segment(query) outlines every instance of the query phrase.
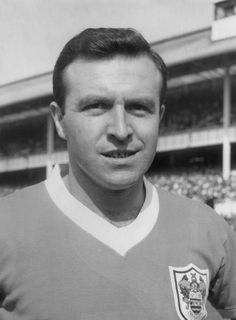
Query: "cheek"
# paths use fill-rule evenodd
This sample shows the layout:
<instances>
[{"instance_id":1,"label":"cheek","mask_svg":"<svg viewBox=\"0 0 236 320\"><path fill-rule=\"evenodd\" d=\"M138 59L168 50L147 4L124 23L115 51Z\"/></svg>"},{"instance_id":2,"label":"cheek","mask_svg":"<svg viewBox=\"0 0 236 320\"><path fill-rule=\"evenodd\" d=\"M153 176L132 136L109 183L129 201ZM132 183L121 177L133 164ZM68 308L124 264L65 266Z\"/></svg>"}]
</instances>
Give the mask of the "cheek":
<instances>
[{"instance_id":1,"label":"cheek","mask_svg":"<svg viewBox=\"0 0 236 320\"><path fill-rule=\"evenodd\" d=\"M64 129L67 139L68 148L70 148L70 150L73 146L75 149L75 145L82 145L83 143L83 142L87 136L87 134L83 133L82 133L84 129L83 127L83 123L75 118L74 119L70 118L64 122Z\"/></svg>"},{"instance_id":2,"label":"cheek","mask_svg":"<svg viewBox=\"0 0 236 320\"><path fill-rule=\"evenodd\" d=\"M139 127L139 136L142 138L146 145L151 146L157 143L159 126L158 122L154 121L152 122L146 123L142 126Z\"/></svg>"},{"instance_id":3,"label":"cheek","mask_svg":"<svg viewBox=\"0 0 236 320\"><path fill-rule=\"evenodd\" d=\"M147 131L149 132L145 132L145 140L143 140L144 144L143 157L143 165L147 167L148 168L153 160L157 150L158 132L158 124L157 126L149 127L151 129Z\"/></svg>"},{"instance_id":4,"label":"cheek","mask_svg":"<svg viewBox=\"0 0 236 320\"><path fill-rule=\"evenodd\" d=\"M88 153L90 149L94 147L96 144L99 138L99 127L94 121L90 121L86 119L82 118L77 118L75 117L69 121L67 121L66 126L67 137L68 147L73 148L74 152L78 152L82 151Z\"/></svg>"}]
</instances>

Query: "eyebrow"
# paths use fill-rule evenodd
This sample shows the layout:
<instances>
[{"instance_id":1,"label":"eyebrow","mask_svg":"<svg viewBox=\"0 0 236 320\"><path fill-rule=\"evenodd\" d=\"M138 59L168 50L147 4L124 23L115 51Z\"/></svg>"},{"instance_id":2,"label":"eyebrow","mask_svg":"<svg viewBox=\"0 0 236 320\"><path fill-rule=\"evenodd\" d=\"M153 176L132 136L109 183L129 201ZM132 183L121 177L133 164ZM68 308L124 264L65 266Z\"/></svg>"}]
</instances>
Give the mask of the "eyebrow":
<instances>
[{"instance_id":1,"label":"eyebrow","mask_svg":"<svg viewBox=\"0 0 236 320\"><path fill-rule=\"evenodd\" d=\"M133 99L126 99L125 101L125 105L128 105L137 104L146 106L152 109L155 108L155 101L149 98L135 98Z\"/></svg>"},{"instance_id":2,"label":"eyebrow","mask_svg":"<svg viewBox=\"0 0 236 320\"><path fill-rule=\"evenodd\" d=\"M79 101L79 106L83 106L91 104L98 103L102 102L107 104L110 105L114 104L115 99L113 98L109 98L105 96L95 95L90 95L83 98ZM147 106L151 108L154 108L155 106L155 101L152 99L144 97L139 97L141 98L132 98L124 99L125 105L128 106L134 104L138 104Z\"/></svg>"},{"instance_id":3,"label":"eyebrow","mask_svg":"<svg viewBox=\"0 0 236 320\"><path fill-rule=\"evenodd\" d=\"M114 99L112 99L107 97L95 95L90 95L92 96L87 96L83 98L79 101L79 106L85 106L91 104L97 103L100 102L104 102L108 104L112 104L114 103Z\"/></svg>"}]
</instances>

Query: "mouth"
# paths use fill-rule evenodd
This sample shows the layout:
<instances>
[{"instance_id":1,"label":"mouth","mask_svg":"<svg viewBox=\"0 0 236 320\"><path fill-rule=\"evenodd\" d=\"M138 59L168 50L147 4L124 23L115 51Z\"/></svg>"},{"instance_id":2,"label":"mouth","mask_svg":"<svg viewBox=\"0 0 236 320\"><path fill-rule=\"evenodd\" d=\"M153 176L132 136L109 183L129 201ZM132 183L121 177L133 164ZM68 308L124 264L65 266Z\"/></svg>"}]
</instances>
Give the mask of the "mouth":
<instances>
[{"instance_id":1,"label":"mouth","mask_svg":"<svg viewBox=\"0 0 236 320\"><path fill-rule=\"evenodd\" d=\"M102 153L102 155L108 158L119 159L129 158L130 157L134 155L135 153L136 155L136 151L126 150L113 150L108 152Z\"/></svg>"}]
</instances>

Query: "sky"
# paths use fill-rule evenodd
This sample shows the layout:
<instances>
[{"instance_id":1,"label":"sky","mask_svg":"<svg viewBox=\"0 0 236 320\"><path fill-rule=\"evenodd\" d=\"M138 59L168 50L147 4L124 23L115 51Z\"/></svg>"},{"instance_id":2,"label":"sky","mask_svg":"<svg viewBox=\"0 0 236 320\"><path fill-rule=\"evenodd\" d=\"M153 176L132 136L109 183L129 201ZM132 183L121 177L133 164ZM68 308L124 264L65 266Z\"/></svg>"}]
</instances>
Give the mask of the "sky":
<instances>
[{"instance_id":1,"label":"sky","mask_svg":"<svg viewBox=\"0 0 236 320\"><path fill-rule=\"evenodd\" d=\"M56 59L64 44L73 36L88 27L132 27L140 31L148 41L152 42L208 27L211 25L213 14L212 0L0 0L1 9L0 14L0 86L26 78L32 77L52 71Z\"/></svg>"}]
</instances>

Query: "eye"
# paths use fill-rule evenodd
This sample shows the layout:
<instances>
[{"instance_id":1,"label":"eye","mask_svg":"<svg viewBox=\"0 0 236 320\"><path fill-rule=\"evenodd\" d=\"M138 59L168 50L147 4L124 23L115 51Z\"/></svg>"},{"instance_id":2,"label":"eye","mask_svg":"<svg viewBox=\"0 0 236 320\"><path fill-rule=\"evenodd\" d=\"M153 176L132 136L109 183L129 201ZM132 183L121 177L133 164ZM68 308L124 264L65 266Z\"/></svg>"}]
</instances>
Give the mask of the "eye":
<instances>
[{"instance_id":1,"label":"eye","mask_svg":"<svg viewBox=\"0 0 236 320\"><path fill-rule=\"evenodd\" d=\"M105 108L105 104L103 103L94 103L92 104L87 105L82 109L86 110L90 110L103 109Z\"/></svg>"},{"instance_id":2,"label":"eye","mask_svg":"<svg viewBox=\"0 0 236 320\"><path fill-rule=\"evenodd\" d=\"M136 103L132 103L127 106L127 110L131 113L136 114L134 115L139 115L141 116L151 112L150 108L147 106L143 104Z\"/></svg>"},{"instance_id":3,"label":"eye","mask_svg":"<svg viewBox=\"0 0 236 320\"><path fill-rule=\"evenodd\" d=\"M95 114L100 114L106 111L109 107L106 103L101 102L97 102L95 103L91 103L87 105L85 105L82 109L82 111L88 112L97 115Z\"/></svg>"}]
</instances>

